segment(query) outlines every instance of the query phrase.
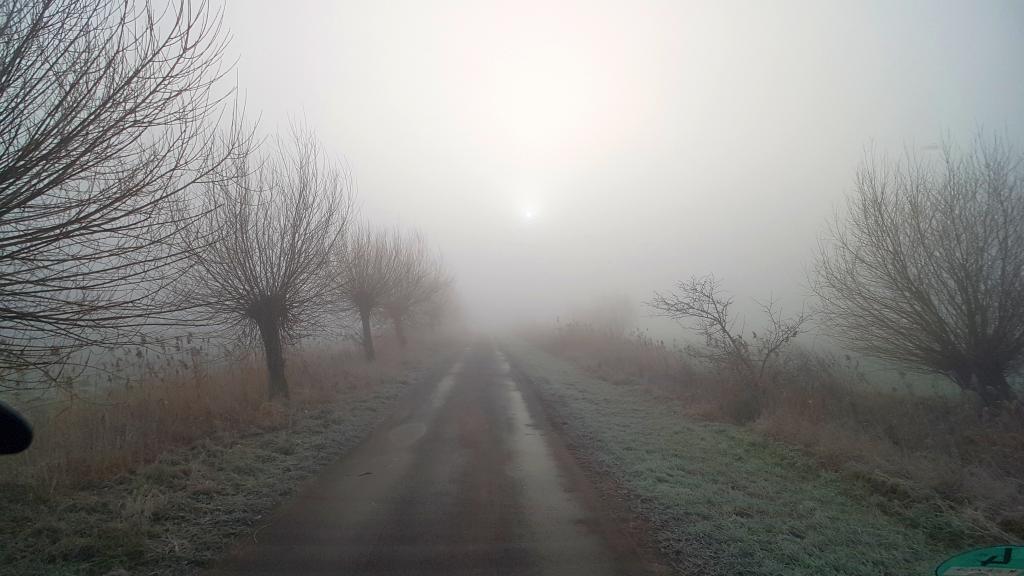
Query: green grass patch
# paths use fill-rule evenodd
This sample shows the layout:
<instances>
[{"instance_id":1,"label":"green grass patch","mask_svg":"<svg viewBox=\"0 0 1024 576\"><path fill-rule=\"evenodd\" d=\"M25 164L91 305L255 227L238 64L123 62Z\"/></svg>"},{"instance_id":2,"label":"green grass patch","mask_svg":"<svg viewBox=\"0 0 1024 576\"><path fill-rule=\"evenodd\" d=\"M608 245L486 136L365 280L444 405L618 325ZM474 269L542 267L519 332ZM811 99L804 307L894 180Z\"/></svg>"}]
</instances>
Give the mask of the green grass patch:
<instances>
[{"instance_id":1,"label":"green grass patch","mask_svg":"<svg viewBox=\"0 0 1024 576\"><path fill-rule=\"evenodd\" d=\"M611 383L586 375L569 363L517 341L506 345L515 369L533 381L556 425L562 430L573 450L583 458L594 472L608 478L625 492L634 510L649 522L658 546L682 573L706 575L766 575L864 576L928 574L945 558L960 549L994 543L967 518L927 494L878 488L867 480L824 470L813 457L737 426L699 421L684 416L679 405L627 383Z\"/></svg>"}]
</instances>

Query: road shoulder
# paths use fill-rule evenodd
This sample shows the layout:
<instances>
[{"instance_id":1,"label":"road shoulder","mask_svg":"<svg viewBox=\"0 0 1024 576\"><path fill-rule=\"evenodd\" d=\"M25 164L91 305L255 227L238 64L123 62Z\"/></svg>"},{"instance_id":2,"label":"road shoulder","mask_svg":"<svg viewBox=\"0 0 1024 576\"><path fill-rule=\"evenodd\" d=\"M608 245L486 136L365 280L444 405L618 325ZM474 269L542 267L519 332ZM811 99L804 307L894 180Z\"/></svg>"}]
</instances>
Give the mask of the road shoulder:
<instances>
[{"instance_id":1,"label":"road shoulder","mask_svg":"<svg viewBox=\"0 0 1024 576\"><path fill-rule=\"evenodd\" d=\"M587 511L593 522L588 528L598 534L607 545L619 573L660 575L672 573L669 562L658 549L650 533L650 526L642 517L630 509L627 495L609 476L598 473L586 453L569 444L564 428L566 424L549 403L543 401L541 392L531 377L520 369L513 359L510 363L510 372L529 410L533 423L544 437L562 476L578 501Z\"/></svg>"}]
</instances>

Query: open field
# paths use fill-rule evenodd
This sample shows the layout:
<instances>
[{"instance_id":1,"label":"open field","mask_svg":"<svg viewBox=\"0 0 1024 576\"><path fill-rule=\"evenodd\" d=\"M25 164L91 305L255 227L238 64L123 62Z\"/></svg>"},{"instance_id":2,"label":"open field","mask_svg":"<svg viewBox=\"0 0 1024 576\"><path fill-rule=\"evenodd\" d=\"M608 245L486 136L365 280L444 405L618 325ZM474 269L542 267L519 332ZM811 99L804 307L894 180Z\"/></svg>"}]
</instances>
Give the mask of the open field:
<instances>
[{"instance_id":1,"label":"open field","mask_svg":"<svg viewBox=\"0 0 1024 576\"><path fill-rule=\"evenodd\" d=\"M927 491L880 489L857 475L828 471L814 457L741 426L703 421L687 414L681 404L656 394L641 380L613 382L587 375L572 364L517 340L506 345L514 367L533 382L578 457L587 462L595 476L607 478L610 488L620 491L636 512L649 521L653 538L683 574L894 575L926 573L956 550L1001 540L1006 535L992 532Z\"/></svg>"}]
</instances>

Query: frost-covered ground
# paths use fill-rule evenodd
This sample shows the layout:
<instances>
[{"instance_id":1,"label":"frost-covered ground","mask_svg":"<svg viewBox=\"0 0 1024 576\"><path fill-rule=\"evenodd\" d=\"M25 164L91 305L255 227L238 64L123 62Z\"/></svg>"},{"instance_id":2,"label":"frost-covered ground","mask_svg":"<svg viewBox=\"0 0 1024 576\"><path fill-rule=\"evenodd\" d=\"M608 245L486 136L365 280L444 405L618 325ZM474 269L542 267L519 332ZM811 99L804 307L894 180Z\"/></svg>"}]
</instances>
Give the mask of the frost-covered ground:
<instances>
[{"instance_id":1,"label":"frost-covered ground","mask_svg":"<svg viewBox=\"0 0 1024 576\"><path fill-rule=\"evenodd\" d=\"M630 506L649 522L653 539L682 573L708 575L769 575L862 576L928 574L946 557L962 548L993 543L963 518L935 500L911 492L879 491L856 479L824 470L816 461L793 449L758 436L755 432L728 425L696 421L685 417L677 403L658 397L639 384L614 384L587 375L567 362L514 340L504 347L518 372L533 382L556 426L562 430L574 452L591 470L627 496Z\"/></svg>"},{"instance_id":2,"label":"frost-covered ground","mask_svg":"<svg viewBox=\"0 0 1024 576\"><path fill-rule=\"evenodd\" d=\"M0 575L124 575L128 574L185 575L194 573L200 565L219 555L236 536L257 532L266 514L326 464L331 463L359 444L381 420L390 414L396 401L413 382L435 377L434 370L448 367L443 357L411 373L386 375L369 385L354 387L331 404L297 411L286 425L214 435L190 446L165 452L155 462L109 480L53 490L38 485L0 484Z\"/></svg>"}]
</instances>

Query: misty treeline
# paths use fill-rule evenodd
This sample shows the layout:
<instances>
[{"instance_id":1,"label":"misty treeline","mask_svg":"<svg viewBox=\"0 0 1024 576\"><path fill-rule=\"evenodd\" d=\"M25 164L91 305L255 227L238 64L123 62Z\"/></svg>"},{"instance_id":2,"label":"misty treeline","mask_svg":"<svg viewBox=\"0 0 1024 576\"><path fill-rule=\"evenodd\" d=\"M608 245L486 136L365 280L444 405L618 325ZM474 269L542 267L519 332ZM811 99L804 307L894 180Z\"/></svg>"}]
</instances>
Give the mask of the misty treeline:
<instances>
[{"instance_id":1,"label":"misty treeline","mask_svg":"<svg viewBox=\"0 0 1024 576\"><path fill-rule=\"evenodd\" d=\"M226 37L221 15L204 2L181 1L162 7L132 0L11 0L0 6L0 373L8 386L26 379L53 383L88 348L147 344L174 327L217 326L261 345L268 369L270 397L287 396L284 347L305 336L359 319L366 358L374 359L373 323L391 323L403 344L409 324L437 320L449 302L451 282L439 257L420 234L357 224L353 180L342 165L329 157L309 126L295 126L288 134L264 138L246 122L230 88L224 90Z\"/></svg>"},{"instance_id":2,"label":"misty treeline","mask_svg":"<svg viewBox=\"0 0 1024 576\"><path fill-rule=\"evenodd\" d=\"M944 376L991 408L1004 407L1018 398L1009 377L1019 372L1024 361L1024 158L1003 139L978 136L967 150L946 143L935 158L906 154L900 158L868 157L860 164L846 209L830 222L830 233L820 244L810 284L816 299L814 309L831 336L853 350L896 363L917 372ZM703 335L705 346L696 352L747 385L755 412L765 386L779 379L781 372L775 368L782 352L806 330L813 316L805 311L787 318L773 302L763 304L764 327L747 335L742 323L729 311L733 301L713 275L679 282L673 291L655 294L648 304L657 314L674 319Z\"/></svg>"}]
</instances>

